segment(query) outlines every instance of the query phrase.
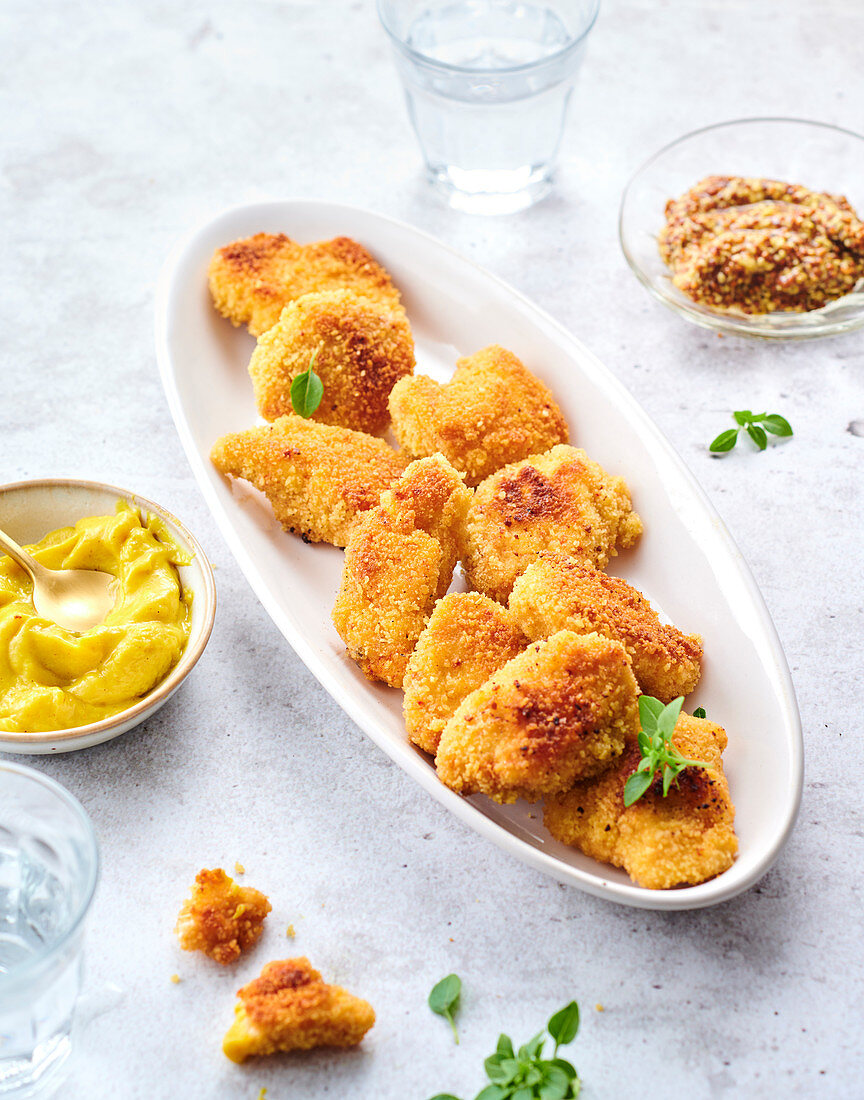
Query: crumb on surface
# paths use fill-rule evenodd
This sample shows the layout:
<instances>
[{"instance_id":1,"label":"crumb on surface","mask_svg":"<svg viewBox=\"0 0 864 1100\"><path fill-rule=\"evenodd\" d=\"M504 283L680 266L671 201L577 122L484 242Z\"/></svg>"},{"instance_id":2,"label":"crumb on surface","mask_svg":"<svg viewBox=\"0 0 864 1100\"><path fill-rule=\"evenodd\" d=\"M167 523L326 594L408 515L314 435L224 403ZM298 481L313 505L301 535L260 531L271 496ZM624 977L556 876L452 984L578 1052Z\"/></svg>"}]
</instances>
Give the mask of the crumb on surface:
<instances>
[{"instance_id":1,"label":"crumb on surface","mask_svg":"<svg viewBox=\"0 0 864 1100\"><path fill-rule=\"evenodd\" d=\"M264 920L271 909L270 901L261 893L250 887L239 887L221 868L212 870L204 869L198 873L190 895L180 911L175 929L184 950L200 950L220 964L228 965L256 943L262 934Z\"/></svg>"},{"instance_id":2,"label":"crumb on surface","mask_svg":"<svg viewBox=\"0 0 864 1100\"><path fill-rule=\"evenodd\" d=\"M237 860L234 867L236 873L241 875L245 873L245 867Z\"/></svg>"},{"instance_id":3,"label":"crumb on surface","mask_svg":"<svg viewBox=\"0 0 864 1100\"><path fill-rule=\"evenodd\" d=\"M605 1009L604 1005L598 1002L595 1006L595 1010L598 1012L603 1012L606 1010Z\"/></svg>"},{"instance_id":4,"label":"crumb on surface","mask_svg":"<svg viewBox=\"0 0 864 1100\"><path fill-rule=\"evenodd\" d=\"M171 983L175 984L179 984L181 981L181 977L175 973L170 976Z\"/></svg>"},{"instance_id":5,"label":"crumb on surface","mask_svg":"<svg viewBox=\"0 0 864 1100\"><path fill-rule=\"evenodd\" d=\"M286 931L286 938L294 938L296 934L295 929L293 924L288 924Z\"/></svg>"},{"instance_id":6,"label":"crumb on surface","mask_svg":"<svg viewBox=\"0 0 864 1100\"><path fill-rule=\"evenodd\" d=\"M241 1062L250 1056L271 1054L278 1051L305 1050L320 1046L353 1046L360 1042L376 1020L372 1006L338 986L326 984L305 956L267 963L259 976L239 990L234 1021L223 1039L223 1051L233 1062Z\"/></svg>"}]
</instances>

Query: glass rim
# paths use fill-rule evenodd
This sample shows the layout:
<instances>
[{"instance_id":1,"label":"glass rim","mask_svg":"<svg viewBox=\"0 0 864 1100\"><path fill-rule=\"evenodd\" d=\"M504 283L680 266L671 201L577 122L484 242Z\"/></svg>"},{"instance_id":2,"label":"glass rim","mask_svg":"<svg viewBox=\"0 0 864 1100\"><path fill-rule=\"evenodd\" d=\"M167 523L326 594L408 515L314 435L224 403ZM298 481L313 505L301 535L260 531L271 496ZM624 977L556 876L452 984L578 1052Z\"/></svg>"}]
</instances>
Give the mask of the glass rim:
<instances>
[{"instance_id":1,"label":"glass rim","mask_svg":"<svg viewBox=\"0 0 864 1100\"><path fill-rule=\"evenodd\" d=\"M433 58L410 47L388 22L384 12L385 0L376 0L376 7L379 20L394 46L408 58L434 69L446 72L465 74L471 73L494 74L510 74L536 69L563 59L580 45L590 32L599 14L600 0L589 0L590 7L585 24L580 33L560 49L554 53L535 61L488 69L483 69L446 62Z\"/></svg>"},{"instance_id":2,"label":"glass rim","mask_svg":"<svg viewBox=\"0 0 864 1100\"><path fill-rule=\"evenodd\" d=\"M78 932L92 903L100 871L100 859L98 843L92 822L80 801L57 781L30 767L11 761L1 760L0 765L0 774L5 771L14 773L46 789L68 807L83 825L86 843L90 855L89 870L82 899L67 928L61 937L43 952L33 955L20 965L0 976L0 990L7 991L21 984L22 979L32 979L48 966Z\"/></svg>"}]
</instances>

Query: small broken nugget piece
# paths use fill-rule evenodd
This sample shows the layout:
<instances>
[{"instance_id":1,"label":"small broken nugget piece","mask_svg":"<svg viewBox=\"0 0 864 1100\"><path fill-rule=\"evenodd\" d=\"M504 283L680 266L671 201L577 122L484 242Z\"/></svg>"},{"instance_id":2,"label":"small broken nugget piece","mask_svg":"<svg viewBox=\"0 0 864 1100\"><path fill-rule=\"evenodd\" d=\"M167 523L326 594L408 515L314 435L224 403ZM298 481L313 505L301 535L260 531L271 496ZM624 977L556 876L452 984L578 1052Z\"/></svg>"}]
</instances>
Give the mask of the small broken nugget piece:
<instances>
[{"instance_id":1,"label":"small broken nugget piece","mask_svg":"<svg viewBox=\"0 0 864 1100\"><path fill-rule=\"evenodd\" d=\"M235 1008L235 1019L223 1040L223 1051L231 1061L239 1063L251 1056L272 1054L280 1051L305 1050L320 1046L348 1047L358 1044L375 1022L375 1014L370 1004L338 986L326 984L305 956L267 963L259 977L238 990L239 1003Z\"/></svg>"},{"instance_id":2,"label":"small broken nugget piece","mask_svg":"<svg viewBox=\"0 0 864 1100\"><path fill-rule=\"evenodd\" d=\"M210 289L217 311L236 325L247 324L251 335L260 336L279 320L283 308L301 295L322 291L347 289L378 302L384 309L401 310L399 293L387 273L360 244L345 236L301 246L283 234L258 233L251 237L233 242L217 250L212 258L208 275Z\"/></svg>"},{"instance_id":3,"label":"small broken nugget piece","mask_svg":"<svg viewBox=\"0 0 864 1100\"><path fill-rule=\"evenodd\" d=\"M638 885L651 889L664 889L680 885L695 885L719 874L733 864L739 846L734 831L734 810L721 759L728 739L724 730L711 722L680 713L673 737L673 746L685 757L711 763L711 770L687 766L663 798L662 779L659 773L645 794L628 808L623 805L625 780L636 770L642 755L634 738L620 757L599 777L577 783L572 790L546 800L544 822L552 836L596 859L623 868Z\"/></svg>"},{"instance_id":4,"label":"small broken nugget piece","mask_svg":"<svg viewBox=\"0 0 864 1100\"><path fill-rule=\"evenodd\" d=\"M515 581L542 550L551 550L574 556L602 569L619 548L632 547L643 530L640 518L632 509L629 491L623 478L610 475L581 450L562 444L545 453L505 467L478 486L466 522L466 554L462 561L468 581L476 589L501 602L506 602Z\"/></svg>"},{"instance_id":5,"label":"small broken nugget piece","mask_svg":"<svg viewBox=\"0 0 864 1100\"><path fill-rule=\"evenodd\" d=\"M434 755L437 750L442 730L462 701L508 661L519 654L528 644L513 615L499 604L478 593L452 593L437 602L428 624L420 636L408 663L403 683L405 723L410 740L425 751Z\"/></svg>"},{"instance_id":6,"label":"small broken nugget piece","mask_svg":"<svg viewBox=\"0 0 864 1100\"><path fill-rule=\"evenodd\" d=\"M526 368L514 354L495 344L458 361L452 379L443 385L424 375L405 378L395 385L389 398L393 429L402 448L418 457L441 451L455 468L466 475L467 485L474 486L503 466L568 440L567 422L548 388Z\"/></svg>"},{"instance_id":7,"label":"small broken nugget piece","mask_svg":"<svg viewBox=\"0 0 864 1100\"><path fill-rule=\"evenodd\" d=\"M272 910L269 901L262 893L250 887L240 887L221 869L202 869L197 876L190 896L181 909L175 929L184 950L200 950L220 964L226 965L236 960L242 952L253 946L262 935L264 918Z\"/></svg>"},{"instance_id":8,"label":"small broken nugget piece","mask_svg":"<svg viewBox=\"0 0 864 1100\"><path fill-rule=\"evenodd\" d=\"M282 417L270 424L223 436L213 447L210 457L220 472L249 482L268 498L277 519L285 529L299 535L306 541L322 541L343 547L358 516L378 503L381 492L401 475L410 460L398 454L383 441L360 432L319 424L292 415Z\"/></svg>"},{"instance_id":9,"label":"small broken nugget piece","mask_svg":"<svg viewBox=\"0 0 864 1100\"><path fill-rule=\"evenodd\" d=\"M702 645L700 636L684 634L674 626L662 624L647 599L624 580L607 575L575 558L543 551L516 581L509 599L509 606L521 628L532 641L545 638L562 629L583 633L597 632L622 643L630 656L634 673L643 693L667 703L694 690L701 674Z\"/></svg>"},{"instance_id":10,"label":"small broken nugget piece","mask_svg":"<svg viewBox=\"0 0 864 1100\"><path fill-rule=\"evenodd\" d=\"M440 455L412 463L390 492L383 492L380 505L366 514L353 529L347 544L341 585L333 612L333 621L348 650L368 678L401 688L407 662L438 598L444 595L450 583L459 548L458 534L471 496L458 475Z\"/></svg>"},{"instance_id":11,"label":"small broken nugget piece","mask_svg":"<svg viewBox=\"0 0 864 1100\"><path fill-rule=\"evenodd\" d=\"M323 383L323 397L310 419L359 431L378 432L389 424L388 397L395 383L414 370L414 344L404 311L395 312L348 289L302 295L285 307L278 321L259 338L249 366L258 411L267 421L292 412L291 385L295 377L308 369L314 354L314 370Z\"/></svg>"},{"instance_id":12,"label":"small broken nugget piece","mask_svg":"<svg viewBox=\"0 0 864 1100\"><path fill-rule=\"evenodd\" d=\"M608 767L629 739L635 739L639 730L638 689L624 646L597 634L581 635L563 630L545 641L536 643L504 665L481 686L465 698L441 734L435 765L441 781L462 794L482 793L499 802L511 802L521 796L530 801L569 789L577 779L594 775Z\"/></svg>"}]
</instances>

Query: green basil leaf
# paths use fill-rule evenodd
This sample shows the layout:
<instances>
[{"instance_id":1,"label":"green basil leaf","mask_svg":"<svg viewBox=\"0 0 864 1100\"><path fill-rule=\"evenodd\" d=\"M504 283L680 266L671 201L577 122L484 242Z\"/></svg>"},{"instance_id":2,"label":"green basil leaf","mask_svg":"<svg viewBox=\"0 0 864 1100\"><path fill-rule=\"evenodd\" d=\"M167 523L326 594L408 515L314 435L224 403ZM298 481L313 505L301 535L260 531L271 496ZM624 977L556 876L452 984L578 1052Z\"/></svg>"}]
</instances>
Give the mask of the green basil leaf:
<instances>
[{"instance_id":1,"label":"green basil leaf","mask_svg":"<svg viewBox=\"0 0 864 1100\"><path fill-rule=\"evenodd\" d=\"M506 1100L510 1095L510 1090L505 1089L495 1084L489 1084L475 1097L475 1100Z\"/></svg>"},{"instance_id":2,"label":"green basil leaf","mask_svg":"<svg viewBox=\"0 0 864 1100\"><path fill-rule=\"evenodd\" d=\"M297 375L291 383L290 392L291 401L294 412L303 418L310 418L319 407L323 396L323 382L311 365L308 370Z\"/></svg>"},{"instance_id":3,"label":"green basil leaf","mask_svg":"<svg viewBox=\"0 0 864 1100\"><path fill-rule=\"evenodd\" d=\"M704 707L697 707L693 712L693 717L704 719L706 718L706 711Z\"/></svg>"},{"instance_id":4,"label":"green basil leaf","mask_svg":"<svg viewBox=\"0 0 864 1100\"><path fill-rule=\"evenodd\" d=\"M511 1094L511 1100L535 1100L535 1096L533 1088L529 1086L522 1086Z\"/></svg>"},{"instance_id":5,"label":"green basil leaf","mask_svg":"<svg viewBox=\"0 0 864 1100\"><path fill-rule=\"evenodd\" d=\"M678 720L683 703L683 696L679 696L666 706L663 710L657 721L658 729L663 732L665 739L671 738Z\"/></svg>"},{"instance_id":6,"label":"green basil leaf","mask_svg":"<svg viewBox=\"0 0 864 1100\"><path fill-rule=\"evenodd\" d=\"M428 1003L431 1010L435 1013L441 1015L458 1007L461 990L461 979L455 974L450 974L437 983L429 994Z\"/></svg>"},{"instance_id":7,"label":"green basil leaf","mask_svg":"<svg viewBox=\"0 0 864 1100\"><path fill-rule=\"evenodd\" d=\"M504 1085L511 1083L519 1071L519 1063L516 1059L493 1055L485 1061L484 1065L488 1078L492 1081Z\"/></svg>"},{"instance_id":8,"label":"green basil leaf","mask_svg":"<svg viewBox=\"0 0 864 1100\"><path fill-rule=\"evenodd\" d=\"M746 430L748 434L760 451L764 451L767 446L767 437L765 431L757 425L748 425Z\"/></svg>"},{"instance_id":9,"label":"green basil leaf","mask_svg":"<svg viewBox=\"0 0 864 1100\"><path fill-rule=\"evenodd\" d=\"M653 697L645 695L641 695L638 700L639 714L643 729L648 732L652 732L656 727L656 720L665 708L661 701Z\"/></svg>"},{"instance_id":10,"label":"green basil leaf","mask_svg":"<svg viewBox=\"0 0 864 1100\"><path fill-rule=\"evenodd\" d=\"M709 451L713 453L724 453L732 450L737 442L738 433L738 429L729 429L722 432L713 440L709 446Z\"/></svg>"},{"instance_id":11,"label":"green basil leaf","mask_svg":"<svg viewBox=\"0 0 864 1100\"><path fill-rule=\"evenodd\" d=\"M460 1098L456 1097L452 1094L440 1093L429 1099L431 1100L460 1100Z\"/></svg>"},{"instance_id":12,"label":"green basil leaf","mask_svg":"<svg viewBox=\"0 0 864 1100\"><path fill-rule=\"evenodd\" d=\"M577 1077L577 1072L574 1066L569 1062L564 1059L556 1057L549 1064L556 1067L564 1072L567 1076L571 1080Z\"/></svg>"},{"instance_id":13,"label":"green basil leaf","mask_svg":"<svg viewBox=\"0 0 864 1100\"><path fill-rule=\"evenodd\" d=\"M767 432L777 436L787 437L793 435L793 431L787 420L778 414L768 414L762 420L762 425Z\"/></svg>"},{"instance_id":14,"label":"green basil leaf","mask_svg":"<svg viewBox=\"0 0 864 1100\"><path fill-rule=\"evenodd\" d=\"M754 418L753 414L751 410L741 410L733 412L733 416L736 422L741 426L745 426L753 420Z\"/></svg>"},{"instance_id":15,"label":"green basil leaf","mask_svg":"<svg viewBox=\"0 0 864 1100\"><path fill-rule=\"evenodd\" d=\"M547 1030L557 1046L569 1044L577 1036L580 1020L578 1004L574 999L550 1018L547 1026Z\"/></svg>"},{"instance_id":16,"label":"green basil leaf","mask_svg":"<svg viewBox=\"0 0 864 1100\"><path fill-rule=\"evenodd\" d=\"M634 772L627 780L624 787L624 806L628 807L637 801L649 788L653 780L653 773L649 772Z\"/></svg>"},{"instance_id":17,"label":"green basil leaf","mask_svg":"<svg viewBox=\"0 0 864 1100\"><path fill-rule=\"evenodd\" d=\"M512 1041L508 1035L502 1033L499 1037L497 1045L497 1053L505 1056L511 1058L515 1057Z\"/></svg>"}]
</instances>

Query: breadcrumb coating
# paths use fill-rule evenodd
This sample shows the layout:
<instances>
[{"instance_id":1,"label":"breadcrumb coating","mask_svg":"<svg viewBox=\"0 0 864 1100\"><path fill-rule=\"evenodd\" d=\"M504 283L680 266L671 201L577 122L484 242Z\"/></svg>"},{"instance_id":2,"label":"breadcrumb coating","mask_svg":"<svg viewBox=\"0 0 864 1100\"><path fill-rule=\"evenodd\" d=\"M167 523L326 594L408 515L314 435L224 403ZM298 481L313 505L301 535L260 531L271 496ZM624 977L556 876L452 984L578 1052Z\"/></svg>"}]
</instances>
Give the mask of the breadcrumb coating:
<instances>
[{"instance_id":1,"label":"breadcrumb coating","mask_svg":"<svg viewBox=\"0 0 864 1100\"><path fill-rule=\"evenodd\" d=\"M235 1008L235 1019L223 1040L223 1050L227 1057L238 1064L248 1057L294 1050L306 1050L321 1046L349 1047L358 1044L375 1022L375 1013L370 1004L338 986L326 984L305 956L267 963L259 976L238 991L239 1004Z\"/></svg>"},{"instance_id":2,"label":"breadcrumb coating","mask_svg":"<svg viewBox=\"0 0 864 1100\"><path fill-rule=\"evenodd\" d=\"M674 626L662 624L647 599L624 580L609 576L575 558L543 552L517 580L509 598L509 606L521 628L532 641L548 637L559 630L568 629L580 634L597 632L622 643L631 658L633 670L642 692L667 703L694 690L701 674L702 645L700 636L684 634Z\"/></svg>"},{"instance_id":3,"label":"breadcrumb coating","mask_svg":"<svg viewBox=\"0 0 864 1100\"><path fill-rule=\"evenodd\" d=\"M249 365L258 410L263 418L270 421L292 412L291 385L295 377L308 369L314 353L314 369L323 382L323 397L311 420L366 432L382 431L389 424L388 397L395 383L414 370L414 347L410 329L403 311L394 312L347 289L302 295L285 307L277 323L260 337Z\"/></svg>"},{"instance_id":4,"label":"breadcrumb coating","mask_svg":"<svg viewBox=\"0 0 864 1100\"><path fill-rule=\"evenodd\" d=\"M403 683L405 724L410 741L433 756L437 751L442 730L462 701L508 661L519 654L529 644L511 613L497 603L478 593L452 593L437 602L428 624L420 637L408 663Z\"/></svg>"},{"instance_id":5,"label":"breadcrumb coating","mask_svg":"<svg viewBox=\"0 0 864 1100\"><path fill-rule=\"evenodd\" d=\"M564 417L548 388L510 351L493 344L458 362L452 380L442 385L423 375L401 379L390 393L390 408L394 431L401 446L412 455L421 456L442 452L454 467L465 474L468 486L474 486L503 466L568 441L568 431Z\"/></svg>"},{"instance_id":6,"label":"breadcrumb coating","mask_svg":"<svg viewBox=\"0 0 864 1100\"><path fill-rule=\"evenodd\" d=\"M621 644L596 634L581 636L566 630L532 646L508 662L463 701L442 732L436 759L437 776L449 787L464 794L482 793L499 802L511 802L520 796L530 801L569 789L577 779L591 776L608 767L629 738L635 738L639 730L638 689L626 652Z\"/></svg>"},{"instance_id":7,"label":"breadcrumb coating","mask_svg":"<svg viewBox=\"0 0 864 1100\"><path fill-rule=\"evenodd\" d=\"M503 468L478 486L466 522L466 552L462 560L466 576L472 587L501 602L506 602L514 583L541 551L550 550L573 555L601 569L619 549L632 547L643 530L639 516L632 511L629 491L623 478L610 475L580 449L561 444L544 453Z\"/></svg>"},{"instance_id":8,"label":"breadcrumb coating","mask_svg":"<svg viewBox=\"0 0 864 1100\"><path fill-rule=\"evenodd\" d=\"M260 892L250 887L240 887L221 869L203 869L198 873L190 896L181 908L175 928L184 951L200 950L223 966L231 963L256 943L262 934L264 918L272 910L268 899Z\"/></svg>"},{"instance_id":9,"label":"breadcrumb coating","mask_svg":"<svg viewBox=\"0 0 864 1100\"><path fill-rule=\"evenodd\" d=\"M732 865L739 847L734 831L734 810L722 764L722 754L728 739L722 727L681 712L672 741L683 756L711 763L711 770L688 766L664 799L659 775L643 797L627 809L623 803L624 784L642 758L636 741L631 739L622 755L600 777L577 783L572 790L547 800L543 819L552 836L600 861L622 867L638 885L651 889L664 889L680 885L694 885L714 877Z\"/></svg>"},{"instance_id":10,"label":"breadcrumb coating","mask_svg":"<svg viewBox=\"0 0 864 1100\"><path fill-rule=\"evenodd\" d=\"M401 310L400 297L388 274L359 243L345 237L303 245L296 243L283 234L258 233L251 237L233 242L216 250L210 264L208 275L210 289L216 309L236 326L247 323L251 335L259 336L277 323L284 307L303 294L342 289L351 290L376 302L384 309Z\"/></svg>"},{"instance_id":11,"label":"breadcrumb coating","mask_svg":"<svg viewBox=\"0 0 864 1100\"><path fill-rule=\"evenodd\" d=\"M270 424L227 435L218 440L211 451L211 459L220 472L249 482L268 498L277 519L285 529L301 536L305 541L326 542L343 547L358 517L379 502L380 493L403 474L409 460L396 452L380 439L348 429L319 424L292 415L282 417Z\"/></svg>"},{"instance_id":12,"label":"breadcrumb coating","mask_svg":"<svg viewBox=\"0 0 864 1100\"><path fill-rule=\"evenodd\" d=\"M409 657L432 612L436 600L447 592L461 544L458 537L471 496L457 472L439 455L412 463L391 490L382 494L380 506L371 510L357 523L348 540L340 589L333 611L333 621L348 650L368 678L401 688Z\"/></svg>"}]
</instances>

